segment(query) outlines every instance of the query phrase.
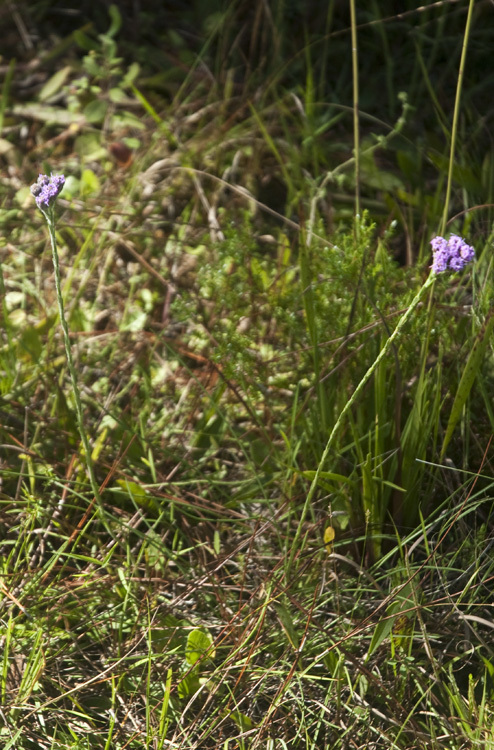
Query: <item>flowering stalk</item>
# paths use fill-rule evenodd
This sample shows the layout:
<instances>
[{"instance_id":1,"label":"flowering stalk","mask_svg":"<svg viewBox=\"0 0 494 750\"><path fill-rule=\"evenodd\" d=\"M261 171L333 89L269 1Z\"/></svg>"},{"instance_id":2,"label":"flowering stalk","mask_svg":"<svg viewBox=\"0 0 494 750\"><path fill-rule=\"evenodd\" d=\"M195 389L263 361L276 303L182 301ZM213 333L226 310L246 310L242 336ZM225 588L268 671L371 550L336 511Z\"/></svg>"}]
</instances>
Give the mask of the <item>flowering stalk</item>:
<instances>
[{"instance_id":1,"label":"flowering stalk","mask_svg":"<svg viewBox=\"0 0 494 750\"><path fill-rule=\"evenodd\" d=\"M471 25L475 0L469 0L468 10L458 74L452 125L448 174L446 186L446 194L440 231L445 231L447 224L447 216L448 216L455 161L455 151L456 141L460 111L460 105L464 74L467 56L467 48L470 35Z\"/></svg>"},{"instance_id":2,"label":"flowering stalk","mask_svg":"<svg viewBox=\"0 0 494 750\"><path fill-rule=\"evenodd\" d=\"M385 343L378 356L366 372L342 410L332 429L307 494L298 527L296 531L288 564L288 570L292 566L297 550L303 527L310 505L318 485L320 475L339 429L345 417L380 364L395 342L426 292L434 283L437 274L447 270L461 271L470 262L474 259L475 253L473 248L465 243L463 239L455 235L451 235L449 241L439 236L430 241L433 249L433 262L429 276L412 301L410 305Z\"/></svg>"},{"instance_id":3,"label":"flowering stalk","mask_svg":"<svg viewBox=\"0 0 494 750\"><path fill-rule=\"evenodd\" d=\"M37 183L31 186L31 192L35 198L38 207L46 218L50 236L55 279L55 287L67 361L76 408L78 428L84 450L87 470L93 494L96 501L100 505L101 497L95 476L91 453L91 449L83 421L83 411L70 342L68 325L65 316L61 285L59 259L56 240L54 207L56 200L64 185L66 178L62 175L54 175L48 176L39 174Z\"/></svg>"}]
</instances>

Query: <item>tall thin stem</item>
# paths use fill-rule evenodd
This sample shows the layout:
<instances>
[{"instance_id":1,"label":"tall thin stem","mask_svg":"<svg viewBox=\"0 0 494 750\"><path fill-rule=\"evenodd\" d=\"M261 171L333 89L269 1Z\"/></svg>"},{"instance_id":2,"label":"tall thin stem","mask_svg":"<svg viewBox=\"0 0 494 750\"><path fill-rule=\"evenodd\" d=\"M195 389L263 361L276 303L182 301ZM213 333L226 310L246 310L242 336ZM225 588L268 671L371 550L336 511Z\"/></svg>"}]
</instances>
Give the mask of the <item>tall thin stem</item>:
<instances>
[{"instance_id":1,"label":"tall thin stem","mask_svg":"<svg viewBox=\"0 0 494 750\"><path fill-rule=\"evenodd\" d=\"M474 5L475 0L470 0L463 40L462 50L458 75L455 101L453 117L448 175L445 201L442 220L439 234L445 235L449 211L454 163L455 149L460 109L461 94L465 68L467 51Z\"/></svg>"},{"instance_id":2,"label":"tall thin stem","mask_svg":"<svg viewBox=\"0 0 494 750\"><path fill-rule=\"evenodd\" d=\"M102 503L98 485L95 476L91 453L91 449L84 425L83 416L83 411L74 363L71 348L68 325L65 316L61 284L59 259L57 247L53 209L43 212L47 222L49 230L52 250L52 255L55 277L55 284L60 320L63 333L64 343L67 361L76 408L78 427L85 454L85 460L92 491L95 499L98 504Z\"/></svg>"},{"instance_id":3,"label":"tall thin stem","mask_svg":"<svg viewBox=\"0 0 494 750\"><path fill-rule=\"evenodd\" d=\"M359 93L358 60L357 33L355 0L350 0L351 32L352 56L353 90L353 119L354 141L355 171L355 196L356 234L357 240L359 235L360 213L360 155L359 126Z\"/></svg>"}]
</instances>

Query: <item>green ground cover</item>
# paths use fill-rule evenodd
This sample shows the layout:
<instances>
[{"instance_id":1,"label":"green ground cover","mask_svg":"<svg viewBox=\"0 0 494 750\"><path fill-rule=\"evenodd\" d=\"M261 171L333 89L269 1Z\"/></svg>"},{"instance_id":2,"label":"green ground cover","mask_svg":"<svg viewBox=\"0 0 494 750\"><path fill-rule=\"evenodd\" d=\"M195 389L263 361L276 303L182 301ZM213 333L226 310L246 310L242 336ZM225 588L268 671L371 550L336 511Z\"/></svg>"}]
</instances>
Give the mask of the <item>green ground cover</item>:
<instances>
[{"instance_id":1,"label":"green ground cover","mask_svg":"<svg viewBox=\"0 0 494 750\"><path fill-rule=\"evenodd\" d=\"M1 5L6 44L0 64L0 299L0 745L20 750L201 749L494 748L493 431L492 269L493 191L491 34L494 10L488 2L405 2L398 15L392 3L261 2L76 4L42 1ZM29 189L40 173L66 175L53 215L66 329L61 324L49 228ZM460 272L430 275L432 237L461 234L476 251L476 261Z\"/></svg>"}]
</instances>

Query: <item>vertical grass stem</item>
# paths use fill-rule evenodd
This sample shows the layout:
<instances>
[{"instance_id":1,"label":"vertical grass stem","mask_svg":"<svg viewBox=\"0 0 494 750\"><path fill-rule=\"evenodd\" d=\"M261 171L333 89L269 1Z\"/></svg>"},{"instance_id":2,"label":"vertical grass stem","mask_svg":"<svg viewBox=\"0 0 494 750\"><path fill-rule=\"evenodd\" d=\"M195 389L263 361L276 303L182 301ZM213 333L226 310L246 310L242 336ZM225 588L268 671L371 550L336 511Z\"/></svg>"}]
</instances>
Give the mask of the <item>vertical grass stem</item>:
<instances>
[{"instance_id":1,"label":"vertical grass stem","mask_svg":"<svg viewBox=\"0 0 494 750\"><path fill-rule=\"evenodd\" d=\"M359 93L358 60L357 33L355 0L350 0L351 32L352 56L353 88L353 119L354 141L355 167L355 211L356 217L355 230L357 242L359 238L360 224L360 163L359 120Z\"/></svg>"},{"instance_id":2,"label":"vertical grass stem","mask_svg":"<svg viewBox=\"0 0 494 750\"><path fill-rule=\"evenodd\" d=\"M68 325L65 317L63 297L62 295L59 259L57 247L53 208L43 212L47 221L50 237L55 278L55 285L61 326L63 333L64 344L68 366L76 408L76 412L79 432L85 453L85 460L92 491L97 504L101 505L101 498L98 485L95 476L91 453L91 449L84 425L83 416L83 411L77 379L71 348Z\"/></svg>"},{"instance_id":3,"label":"vertical grass stem","mask_svg":"<svg viewBox=\"0 0 494 750\"><path fill-rule=\"evenodd\" d=\"M295 534L287 567L289 571L292 567L302 533L304 523L306 518L319 481L320 474L325 464L330 450L345 417L378 367L381 362L388 353L392 346L399 336L403 328L410 318L427 290L430 289L435 279L435 273L431 272L427 279L414 298L393 332L389 337L380 352L355 389L352 395L346 403L334 425L328 439L306 497L298 527Z\"/></svg>"},{"instance_id":4,"label":"vertical grass stem","mask_svg":"<svg viewBox=\"0 0 494 750\"><path fill-rule=\"evenodd\" d=\"M446 193L443 215L439 234L444 235L447 224L451 192L454 163L455 149L459 117L461 96L469 37L470 33L473 10L475 0L470 0L469 5L463 41L462 50L458 75L455 101L452 127L450 153Z\"/></svg>"}]
</instances>

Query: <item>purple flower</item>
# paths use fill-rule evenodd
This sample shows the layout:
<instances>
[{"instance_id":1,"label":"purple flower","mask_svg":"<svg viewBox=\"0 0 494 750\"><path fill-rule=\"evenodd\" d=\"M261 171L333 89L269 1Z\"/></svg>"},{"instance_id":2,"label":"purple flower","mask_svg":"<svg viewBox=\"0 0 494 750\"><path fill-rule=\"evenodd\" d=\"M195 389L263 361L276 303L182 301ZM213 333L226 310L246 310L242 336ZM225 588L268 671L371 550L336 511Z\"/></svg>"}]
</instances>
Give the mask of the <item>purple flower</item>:
<instances>
[{"instance_id":1,"label":"purple flower","mask_svg":"<svg viewBox=\"0 0 494 750\"><path fill-rule=\"evenodd\" d=\"M40 174L36 183L30 187L31 192L35 198L38 208L44 212L52 208L59 194L63 188L65 181L64 175L55 175L51 174L50 177Z\"/></svg>"},{"instance_id":2,"label":"purple flower","mask_svg":"<svg viewBox=\"0 0 494 750\"><path fill-rule=\"evenodd\" d=\"M457 235L452 234L448 240L438 236L431 240L431 244L433 251L433 258L432 271L436 274L447 270L460 271L470 262L474 259L475 255L474 248L468 245L462 238Z\"/></svg>"}]
</instances>

